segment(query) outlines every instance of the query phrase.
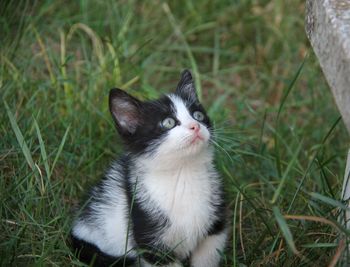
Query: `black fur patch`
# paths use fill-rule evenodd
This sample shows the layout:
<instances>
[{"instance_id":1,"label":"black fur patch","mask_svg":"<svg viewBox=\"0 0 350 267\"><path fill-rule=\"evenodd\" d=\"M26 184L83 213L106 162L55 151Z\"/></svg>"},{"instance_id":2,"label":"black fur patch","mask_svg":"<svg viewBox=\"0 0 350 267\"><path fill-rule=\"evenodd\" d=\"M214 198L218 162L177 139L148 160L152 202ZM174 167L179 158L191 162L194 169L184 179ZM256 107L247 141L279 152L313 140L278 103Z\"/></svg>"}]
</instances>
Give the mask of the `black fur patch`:
<instances>
[{"instance_id":1,"label":"black fur patch","mask_svg":"<svg viewBox=\"0 0 350 267\"><path fill-rule=\"evenodd\" d=\"M117 258L104 253L96 246L80 239L71 234L70 237L70 241L71 245L77 256L81 261L91 266L97 267L114 266L112 267L132 266L136 262L136 258L126 257L124 261L124 257ZM125 260L125 265L123 264Z\"/></svg>"},{"instance_id":2,"label":"black fur patch","mask_svg":"<svg viewBox=\"0 0 350 267\"><path fill-rule=\"evenodd\" d=\"M224 201L218 205L215 205L215 210L216 220L213 222L208 231L208 236L218 234L222 232L225 229L226 225L226 206L224 202Z\"/></svg>"},{"instance_id":3,"label":"black fur patch","mask_svg":"<svg viewBox=\"0 0 350 267\"><path fill-rule=\"evenodd\" d=\"M120 129L120 126L116 123L117 128L126 146L127 151L133 154L139 154L152 152L155 146L161 142L162 138L166 135L169 130L165 129L161 126L161 123L165 118L170 117L176 119L175 114L175 110L172 102L166 95L157 100L143 102L139 101L137 105L137 110L138 122L135 130L132 134L124 131ZM117 90L116 88L111 90Z\"/></svg>"},{"instance_id":4,"label":"black fur patch","mask_svg":"<svg viewBox=\"0 0 350 267\"><path fill-rule=\"evenodd\" d=\"M211 205L214 206L214 214L216 219L215 219L211 225L211 226L208 231L208 235L213 235L221 233L224 230L226 226L227 214L224 190L221 182L219 193L220 202L219 203L212 201Z\"/></svg>"},{"instance_id":5,"label":"black fur patch","mask_svg":"<svg viewBox=\"0 0 350 267\"><path fill-rule=\"evenodd\" d=\"M124 175L126 184L129 209L131 212L131 219L134 239L143 257L148 262L154 265L165 265L175 261L175 257L171 251L171 249L164 245L159 244L159 236L164 228L165 230L169 220L164 216L153 217L144 210L135 196L135 188L137 192L137 183L136 185L130 182L129 175L129 167L133 165L130 163L125 165Z\"/></svg>"},{"instance_id":6,"label":"black fur patch","mask_svg":"<svg viewBox=\"0 0 350 267\"><path fill-rule=\"evenodd\" d=\"M181 75L181 78L177 86L175 93L185 100L187 102L198 102L198 99L194 83L191 72L188 70L184 70Z\"/></svg>"}]
</instances>

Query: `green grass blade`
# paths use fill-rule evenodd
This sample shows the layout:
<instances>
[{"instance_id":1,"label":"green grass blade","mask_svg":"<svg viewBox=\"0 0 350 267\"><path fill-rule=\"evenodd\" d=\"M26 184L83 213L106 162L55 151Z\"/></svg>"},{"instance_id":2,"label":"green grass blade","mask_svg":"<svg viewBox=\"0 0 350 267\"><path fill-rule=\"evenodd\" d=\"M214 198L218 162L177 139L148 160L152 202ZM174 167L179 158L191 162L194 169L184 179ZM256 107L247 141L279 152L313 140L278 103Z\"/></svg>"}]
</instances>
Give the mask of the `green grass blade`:
<instances>
[{"instance_id":1,"label":"green grass blade","mask_svg":"<svg viewBox=\"0 0 350 267\"><path fill-rule=\"evenodd\" d=\"M214 77L218 74L220 62L220 42L219 40L220 36L219 29L217 29L215 30L214 41L214 52L212 68L212 72Z\"/></svg>"},{"instance_id":2,"label":"green grass blade","mask_svg":"<svg viewBox=\"0 0 350 267\"><path fill-rule=\"evenodd\" d=\"M236 267L237 265L237 254L236 250L237 244L237 237L236 239L237 233L236 229L237 219L237 212L240 195L239 192L236 197L235 202L233 216L233 226L232 224L233 229L232 234L232 243L233 251L232 249L233 266Z\"/></svg>"},{"instance_id":3,"label":"green grass blade","mask_svg":"<svg viewBox=\"0 0 350 267\"><path fill-rule=\"evenodd\" d=\"M342 117L340 115L333 124L325 136L322 141L322 144L326 144L324 143L328 140L329 136L333 133L333 131L340 121L341 121Z\"/></svg>"},{"instance_id":4,"label":"green grass blade","mask_svg":"<svg viewBox=\"0 0 350 267\"><path fill-rule=\"evenodd\" d=\"M224 103L229 95L229 93L224 93L216 98L213 102L211 106L208 110L208 112L209 116L214 117L216 114L218 117L218 114L221 115L220 110L224 104Z\"/></svg>"},{"instance_id":5,"label":"green grass blade","mask_svg":"<svg viewBox=\"0 0 350 267\"><path fill-rule=\"evenodd\" d=\"M281 193L283 187L286 182L290 171L294 165L297 160L297 156L298 156L302 146L302 142L300 142L298 147L293 155L292 159L291 160L288 164L286 169L278 186L271 201L272 204L274 204L277 200L279 196Z\"/></svg>"},{"instance_id":6,"label":"green grass blade","mask_svg":"<svg viewBox=\"0 0 350 267\"><path fill-rule=\"evenodd\" d=\"M289 212L292 208L295 202L296 198L300 191L307 177L307 176L311 171L311 169L317 157L319 151L322 147L323 146L319 146L316 151L315 151L311 161L309 163L307 169L304 174L300 182L289 206L288 211ZM329 130L325 136L322 140L322 144L326 144L325 143L331 135L335 128L338 124L341 119L341 117L338 117L336 121L334 122Z\"/></svg>"},{"instance_id":7,"label":"green grass blade","mask_svg":"<svg viewBox=\"0 0 350 267\"><path fill-rule=\"evenodd\" d=\"M38 124L36 120L34 118L34 123L37 135L39 142L40 149L42 158L44 165L47 177L49 178L50 176L50 170L48 162L48 159L46 151L44 142L42 138L41 132Z\"/></svg>"},{"instance_id":8,"label":"green grass blade","mask_svg":"<svg viewBox=\"0 0 350 267\"><path fill-rule=\"evenodd\" d=\"M256 215L260 218L262 222L266 227L266 228L271 236L273 236L272 226L269 221L265 220L264 216L262 214L257 207L257 206L246 194L242 189L239 184L235 178L229 171L225 166L223 166L223 170L225 174L229 177L234 186L249 204L256 212Z\"/></svg>"},{"instance_id":9,"label":"green grass blade","mask_svg":"<svg viewBox=\"0 0 350 267\"><path fill-rule=\"evenodd\" d=\"M310 243L312 244L307 244L301 245L301 247L306 248L334 248L340 245L337 243Z\"/></svg>"},{"instance_id":10,"label":"green grass blade","mask_svg":"<svg viewBox=\"0 0 350 267\"><path fill-rule=\"evenodd\" d=\"M307 58L308 56L306 55L303 60L298 69L296 73L288 86L286 91L283 96L278 110L276 121L276 133L274 137L275 141L276 164L277 171L279 175L280 176L281 176L282 170L281 164L280 153L279 142L277 133L279 128L279 121L280 115L287 99L291 91L299 77L304 66Z\"/></svg>"},{"instance_id":11,"label":"green grass blade","mask_svg":"<svg viewBox=\"0 0 350 267\"><path fill-rule=\"evenodd\" d=\"M14 132L17 140L24 156L29 166L32 170L32 171L36 171L36 169L35 164L30 151L21 131L19 128L19 127L14 116L10 110L10 109L6 101L4 101L4 103L7 113L12 129Z\"/></svg>"},{"instance_id":12,"label":"green grass blade","mask_svg":"<svg viewBox=\"0 0 350 267\"><path fill-rule=\"evenodd\" d=\"M282 234L285 239L287 244L289 247L293 252L293 253L298 254L298 252L295 245L292 234L289 228L285 219L277 206L274 206L272 209Z\"/></svg>"},{"instance_id":13,"label":"green grass blade","mask_svg":"<svg viewBox=\"0 0 350 267\"><path fill-rule=\"evenodd\" d=\"M286 91L283 97L278 111L277 118L279 118L279 117L287 99L291 91L291 90L294 86L300 75L302 70L304 67L306 61L308 57L308 55L306 55L303 60L293 78L288 86Z\"/></svg>"},{"instance_id":14,"label":"green grass blade","mask_svg":"<svg viewBox=\"0 0 350 267\"><path fill-rule=\"evenodd\" d=\"M334 207L335 207L339 208L343 210L350 211L350 208L348 207L344 204L339 201L336 200L320 194L315 192L311 192L310 195L313 198L325 203Z\"/></svg>"},{"instance_id":15,"label":"green grass blade","mask_svg":"<svg viewBox=\"0 0 350 267\"><path fill-rule=\"evenodd\" d=\"M62 151L67 138L70 127L71 126L68 126L64 135L62 139L58 150L53 163L52 166L50 173L52 173L59 157Z\"/></svg>"}]
</instances>

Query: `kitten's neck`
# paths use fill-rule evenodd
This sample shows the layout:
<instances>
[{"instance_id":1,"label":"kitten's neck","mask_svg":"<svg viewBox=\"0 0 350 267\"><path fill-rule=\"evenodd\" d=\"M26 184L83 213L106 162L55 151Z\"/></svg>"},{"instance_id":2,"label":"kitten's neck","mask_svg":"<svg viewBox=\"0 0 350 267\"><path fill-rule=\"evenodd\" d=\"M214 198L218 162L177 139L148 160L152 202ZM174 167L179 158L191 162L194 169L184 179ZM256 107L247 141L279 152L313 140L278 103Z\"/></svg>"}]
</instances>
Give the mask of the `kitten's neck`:
<instances>
[{"instance_id":1,"label":"kitten's neck","mask_svg":"<svg viewBox=\"0 0 350 267\"><path fill-rule=\"evenodd\" d=\"M181 157L174 157L173 155L169 155L160 157L156 157L151 155L147 155L141 156L135 159L135 167L139 170L143 172L166 172L170 174L172 172L178 172L179 168L185 170L189 168L194 169L192 168L204 169L212 166L213 162L213 149L207 149L197 154L189 156Z\"/></svg>"}]
</instances>

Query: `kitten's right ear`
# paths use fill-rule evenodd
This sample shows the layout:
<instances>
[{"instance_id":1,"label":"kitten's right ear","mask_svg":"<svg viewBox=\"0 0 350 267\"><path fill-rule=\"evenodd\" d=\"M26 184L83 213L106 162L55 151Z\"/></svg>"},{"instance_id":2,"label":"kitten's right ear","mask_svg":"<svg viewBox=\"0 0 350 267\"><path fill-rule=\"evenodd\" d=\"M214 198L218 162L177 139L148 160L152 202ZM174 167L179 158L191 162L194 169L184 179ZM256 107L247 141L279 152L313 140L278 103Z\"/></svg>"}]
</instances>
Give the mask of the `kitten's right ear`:
<instances>
[{"instance_id":1,"label":"kitten's right ear","mask_svg":"<svg viewBox=\"0 0 350 267\"><path fill-rule=\"evenodd\" d=\"M175 93L176 94L182 98L182 99L193 102L198 102L198 98L195 87L191 72L188 70L186 69L182 72L181 77L181 78L177 86Z\"/></svg>"},{"instance_id":2,"label":"kitten's right ear","mask_svg":"<svg viewBox=\"0 0 350 267\"><path fill-rule=\"evenodd\" d=\"M134 134L140 122L140 114L139 109L142 103L137 99L128 94L120 89L115 88L110 90L109 97L109 108L116 125L118 132L122 135L127 135Z\"/></svg>"}]
</instances>

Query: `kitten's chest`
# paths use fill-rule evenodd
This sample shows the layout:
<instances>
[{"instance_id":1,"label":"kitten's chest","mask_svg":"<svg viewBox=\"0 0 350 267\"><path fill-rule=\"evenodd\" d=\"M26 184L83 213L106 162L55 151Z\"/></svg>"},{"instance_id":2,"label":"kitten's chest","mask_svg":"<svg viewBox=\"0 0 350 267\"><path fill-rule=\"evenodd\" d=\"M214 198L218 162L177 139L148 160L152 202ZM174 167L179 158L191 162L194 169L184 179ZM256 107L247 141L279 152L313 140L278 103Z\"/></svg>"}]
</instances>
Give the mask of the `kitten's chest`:
<instances>
[{"instance_id":1,"label":"kitten's chest","mask_svg":"<svg viewBox=\"0 0 350 267\"><path fill-rule=\"evenodd\" d=\"M212 180L213 178L209 172L201 169L190 168L185 170L183 169L173 173L153 173L152 177L148 177L148 182L146 185L147 190L152 200L157 206L166 216L169 220L169 224L167 230L163 233L163 238L171 247L177 247L179 254L186 254L186 251L195 247L198 241L206 232L210 225L213 215L212 196L215 192L215 184Z\"/></svg>"},{"instance_id":2,"label":"kitten's chest","mask_svg":"<svg viewBox=\"0 0 350 267\"><path fill-rule=\"evenodd\" d=\"M193 212L202 208L210 201L212 190L212 183L211 178L208 172L204 170L193 168L189 168L187 169L180 169L175 172L168 172L149 173L146 178L146 181L143 185L149 194L151 198L168 216L173 217L185 216L192 210L190 217L194 215Z\"/></svg>"}]
</instances>

